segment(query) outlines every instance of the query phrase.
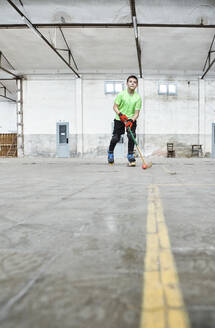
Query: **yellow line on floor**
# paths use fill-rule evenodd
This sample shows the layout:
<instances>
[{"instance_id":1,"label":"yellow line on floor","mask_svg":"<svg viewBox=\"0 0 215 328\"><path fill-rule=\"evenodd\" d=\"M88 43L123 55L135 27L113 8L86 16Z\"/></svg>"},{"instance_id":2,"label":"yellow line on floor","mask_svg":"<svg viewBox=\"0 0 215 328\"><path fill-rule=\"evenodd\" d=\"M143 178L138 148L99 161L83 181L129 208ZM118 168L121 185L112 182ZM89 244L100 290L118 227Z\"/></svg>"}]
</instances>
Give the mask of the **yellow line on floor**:
<instances>
[{"instance_id":1,"label":"yellow line on floor","mask_svg":"<svg viewBox=\"0 0 215 328\"><path fill-rule=\"evenodd\" d=\"M177 271L175 265L170 243L168 232L163 211L162 203L160 198L158 186L154 185L149 185L148 202L147 225L147 231L146 252L144 264L144 276L143 293L142 308L140 324L140 328L190 328L189 319L185 307L180 289Z\"/></svg>"},{"instance_id":2,"label":"yellow line on floor","mask_svg":"<svg viewBox=\"0 0 215 328\"><path fill-rule=\"evenodd\" d=\"M170 186L176 187L174 186L178 187L185 186L196 187L200 186L202 187L215 186L215 184L185 184L181 183L180 185L179 183L173 184L175 183L169 184L164 184L166 183L160 184L160 183L156 185L158 186L168 186L172 187Z\"/></svg>"}]
</instances>

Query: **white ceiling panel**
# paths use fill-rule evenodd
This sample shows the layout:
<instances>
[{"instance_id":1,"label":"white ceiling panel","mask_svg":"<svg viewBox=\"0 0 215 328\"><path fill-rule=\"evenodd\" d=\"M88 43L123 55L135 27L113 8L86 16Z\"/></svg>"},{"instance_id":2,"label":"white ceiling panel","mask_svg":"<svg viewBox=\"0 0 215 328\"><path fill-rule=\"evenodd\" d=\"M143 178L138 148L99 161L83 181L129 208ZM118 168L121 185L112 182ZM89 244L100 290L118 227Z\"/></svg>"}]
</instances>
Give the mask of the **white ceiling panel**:
<instances>
[{"instance_id":1,"label":"white ceiling panel","mask_svg":"<svg viewBox=\"0 0 215 328\"><path fill-rule=\"evenodd\" d=\"M134 38L134 34L132 29L98 29L94 28L86 29L64 29L63 32L69 45L80 72L86 71L93 72L97 70L104 71L111 71L116 70L120 71L125 69L130 71L137 70L137 63L136 48ZM67 72L71 72L67 67L50 48L29 29L25 30L21 29L13 30L0 30L0 49L15 68L17 72L22 73L37 70L51 70L55 71L61 69ZM41 29L42 33L51 43L59 48L66 47L63 41L61 34L52 29ZM60 53L64 55L64 58L68 59L64 51Z\"/></svg>"},{"instance_id":2,"label":"white ceiling panel","mask_svg":"<svg viewBox=\"0 0 215 328\"><path fill-rule=\"evenodd\" d=\"M17 72L25 72L25 70L44 69L60 69L65 67L65 65L51 49L46 45L44 41L38 38L31 30L27 29L16 30L0 30L0 49L10 62L13 66Z\"/></svg>"},{"instance_id":3,"label":"white ceiling panel","mask_svg":"<svg viewBox=\"0 0 215 328\"><path fill-rule=\"evenodd\" d=\"M135 0L136 5L136 9L137 19L138 23L153 24L198 24L202 23L205 25L210 25L215 24L215 0L155 0L151 1L147 0Z\"/></svg>"},{"instance_id":4,"label":"white ceiling panel","mask_svg":"<svg viewBox=\"0 0 215 328\"><path fill-rule=\"evenodd\" d=\"M24 6L22 7L19 0L13 0L14 4L35 24L50 23L131 23L131 17L129 0L59 0L21 0ZM152 0L135 0L137 19L138 23L155 24L198 24L203 23L204 25L215 24L215 0ZM0 0L0 24L23 24L22 20L12 7L8 4L6 0Z\"/></svg>"},{"instance_id":5,"label":"white ceiling panel","mask_svg":"<svg viewBox=\"0 0 215 328\"><path fill-rule=\"evenodd\" d=\"M116 0L118 1L110 0L59 0L22 0L24 7L24 11L18 0L14 0L14 4L22 11L26 14L29 19L34 23L110 23L130 22L130 11L129 0ZM10 24L23 23L19 16L12 7L8 4L6 0L0 0L0 5L1 9L0 16L0 20L1 24Z\"/></svg>"},{"instance_id":6,"label":"white ceiling panel","mask_svg":"<svg viewBox=\"0 0 215 328\"><path fill-rule=\"evenodd\" d=\"M142 55L142 65L144 73L150 72L155 74L176 73L181 72L186 75L191 72L196 75L202 74L202 69L212 40L215 33L215 28L138 27ZM136 47L133 28L69 28L62 29L79 69L77 73L109 73L139 72ZM34 24L51 23L131 23L131 17L129 0L108 1L102 0L22 0L23 8L19 0L13 0L14 2ZM73 73L44 41L40 39L29 29L11 29L1 28L0 33L0 49L15 68L18 74L51 73ZM180 0L156 0L152 1L146 0L135 0L136 6L137 22L144 24L215 24L215 0ZM12 24L23 23L17 12L4 0L0 0L0 24ZM40 30L54 47L61 48L67 48L58 28L41 28ZM60 51L61 55L67 60L69 55L64 51ZM208 74L214 74L215 67ZM0 71L0 78L6 74ZM72 62L72 67L76 70Z\"/></svg>"},{"instance_id":7,"label":"white ceiling panel","mask_svg":"<svg viewBox=\"0 0 215 328\"><path fill-rule=\"evenodd\" d=\"M174 28L140 28L140 36L142 48L142 52L143 70L165 71L184 71L182 72L190 71L202 73L202 71L207 55L211 43L215 32L215 29L210 29Z\"/></svg>"},{"instance_id":8,"label":"white ceiling panel","mask_svg":"<svg viewBox=\"0 0 215 328\"><path fill-rule=\"evenodd\" d=\"M167 28L139 28L139 35L142 51L143 72L154 71L155 73L164 72L193 72L201 74L214 33L215 29ZM79 69L79 73L90 72L138 72L138 63L133 29L109 28L64 28L63 32ZM41 40L29 29L7 30L0 30L0 49L14 67L19 74L48 71L55 72L62 72L73 73L58 56ZM42 29L40 30L49 41L58 48L66 48L64 41L58 29ZM9 76L1 71L0 71L0 78ZM69 59L65 52L61 52L65 59Z\"/></svg>"},{"instance_id":9,"label":"white ceiling panel","mask_svg":"<svg viewBox=\"0 0 215 328\"><path fill-rule=\"evenodd\" d=\"M65 36L68 41L78 66L82 71L87 70L120 70L118 71L127 69L128 71L137 70L138 65L137 62L136 48L133 29L100 29L102 28L96 29L63 29Z\"/></svg>"}]
</instances>

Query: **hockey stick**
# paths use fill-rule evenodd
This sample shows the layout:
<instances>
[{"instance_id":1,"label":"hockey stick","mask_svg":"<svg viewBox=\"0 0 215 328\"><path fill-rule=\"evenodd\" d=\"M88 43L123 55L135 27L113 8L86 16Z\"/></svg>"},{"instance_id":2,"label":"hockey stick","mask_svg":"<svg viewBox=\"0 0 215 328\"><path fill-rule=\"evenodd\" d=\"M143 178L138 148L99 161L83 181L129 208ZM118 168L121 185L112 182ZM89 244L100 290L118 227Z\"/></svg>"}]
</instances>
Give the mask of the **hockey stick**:
<instances>
[{"instance_id":1,"label":"hockey stick","mask_svg":"<svg viewBox=\"0 0 215 328\"><path fill-rule=\"evenodd\" d=\"M143 155L137 142L129 126L127 128L129 132L136 147L138 151L141 158L143 164L142 167L144 169L152 167L152 162L146 163L144 159Z\"/></svg>"}]
</instances>

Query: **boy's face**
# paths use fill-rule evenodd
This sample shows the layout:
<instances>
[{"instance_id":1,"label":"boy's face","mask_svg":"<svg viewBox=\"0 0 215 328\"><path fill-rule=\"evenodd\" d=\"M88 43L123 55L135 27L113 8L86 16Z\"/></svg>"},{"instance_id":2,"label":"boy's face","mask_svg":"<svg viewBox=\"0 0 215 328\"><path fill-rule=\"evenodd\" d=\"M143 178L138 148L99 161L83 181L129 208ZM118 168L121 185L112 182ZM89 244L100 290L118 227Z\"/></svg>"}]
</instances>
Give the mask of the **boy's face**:
<instances>
[{"instance_id":1,"label":"boy's face","mask_svg":"<svg viewBox=\"0 0 215 328\"><path fill-rule=\"evenodd\" d=\"M131 90L135 90L136 89L138 85L138 81L134 78L130 78L127 83L128 88Z\"/></svg>"}]
</instances>

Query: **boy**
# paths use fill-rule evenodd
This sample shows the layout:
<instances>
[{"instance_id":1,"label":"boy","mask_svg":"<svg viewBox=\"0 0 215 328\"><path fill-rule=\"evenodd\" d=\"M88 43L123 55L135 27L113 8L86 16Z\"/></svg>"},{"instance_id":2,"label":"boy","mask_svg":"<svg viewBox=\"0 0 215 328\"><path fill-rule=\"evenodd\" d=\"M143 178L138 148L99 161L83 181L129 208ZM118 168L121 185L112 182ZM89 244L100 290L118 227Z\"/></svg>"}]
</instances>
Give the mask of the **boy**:
<instances>
[{"instance_id":1,"label":"boy","mask_svg":"<svg viewBox=\"0 0 215 328\"><path fill-rule=\"evenodd\" d=\"M136 126L136 121L139 115L139 112L141 108L142 103L140 95L135 91L138 85L138 80L136 76L132 75L127 78L127 89L120 92L115 99L113 108L116 113L116 116L114 120L114 128L112 137L109 148L108 155L108 162L113 165L114 161L114 149L117 143L120 139L120 136L125 133L125 128L126 128L128 140L128 153L127 158L131 166L135 166L135 158L133 153L134 149L134 143L127 128L128 128L128 125L136 138L136 132L135 134Z\"/></svg>"}]
</instances>

